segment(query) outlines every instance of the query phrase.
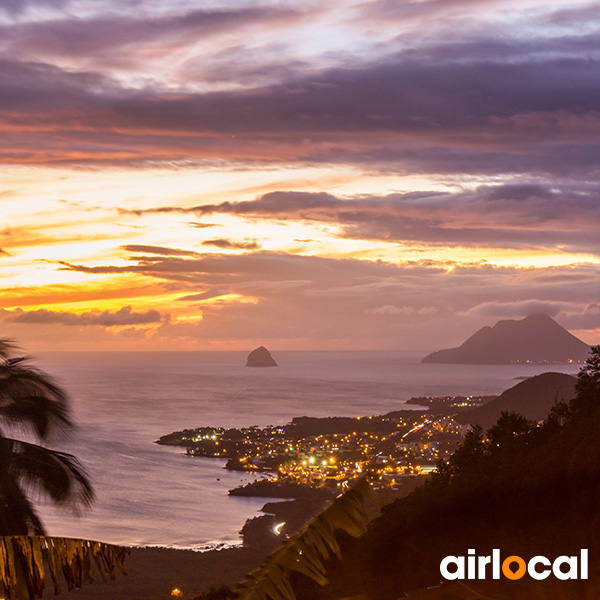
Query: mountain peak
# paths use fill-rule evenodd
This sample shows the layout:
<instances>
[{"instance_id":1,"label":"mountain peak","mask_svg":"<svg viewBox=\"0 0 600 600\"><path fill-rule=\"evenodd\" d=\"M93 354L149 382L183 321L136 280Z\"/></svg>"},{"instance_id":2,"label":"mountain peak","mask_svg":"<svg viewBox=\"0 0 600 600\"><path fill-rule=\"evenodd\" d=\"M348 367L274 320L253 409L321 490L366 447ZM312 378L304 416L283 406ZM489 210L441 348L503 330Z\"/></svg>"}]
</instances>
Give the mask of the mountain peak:
<instances>
[{"instance_id":1,"label":"mountain peak","mask_svg":"<svg viewBox=\"0 0 600 600\"><path fill-rule=\"evenodd\" d=\"M548 315L541 313L534 313L520 320L500 320L493 327L485 326L470 337L459 347L437 351L425 357L422 362L427 363L485 364L530 363L564 363L585 361L589 353L589 346L574 336Z\"/></svg>"}]
</instances>

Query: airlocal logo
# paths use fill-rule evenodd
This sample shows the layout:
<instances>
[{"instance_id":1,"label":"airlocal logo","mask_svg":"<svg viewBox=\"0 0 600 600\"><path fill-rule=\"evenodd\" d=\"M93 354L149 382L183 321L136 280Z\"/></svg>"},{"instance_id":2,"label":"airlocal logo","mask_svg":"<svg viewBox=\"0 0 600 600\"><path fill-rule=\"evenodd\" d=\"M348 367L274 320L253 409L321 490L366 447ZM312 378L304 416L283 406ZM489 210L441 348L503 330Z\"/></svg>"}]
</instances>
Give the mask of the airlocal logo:
<instances>
[{"instance_id":1,"label":"airlocal logo","mask_svg":"<svg viewBox=\"0 0 600 600\"><path fill-rule=\"evenodd\" d=\"M553 562L543 556L535 556L527 562L519 556L510 556L501 561L500 550L494 549L491 556L476 556L475 550L469 548L467 557L461 556L445 556L440 565L441 576L448 580L465 580L486 579L491 575L491 579L500 579L502 575L511 580L521 579L525 574L536 580L544 580L552 574L558 579L562 580L577 579L588 579L588 549L582 549L579 556L559 556Z\"/></svg>"}]
</instances>

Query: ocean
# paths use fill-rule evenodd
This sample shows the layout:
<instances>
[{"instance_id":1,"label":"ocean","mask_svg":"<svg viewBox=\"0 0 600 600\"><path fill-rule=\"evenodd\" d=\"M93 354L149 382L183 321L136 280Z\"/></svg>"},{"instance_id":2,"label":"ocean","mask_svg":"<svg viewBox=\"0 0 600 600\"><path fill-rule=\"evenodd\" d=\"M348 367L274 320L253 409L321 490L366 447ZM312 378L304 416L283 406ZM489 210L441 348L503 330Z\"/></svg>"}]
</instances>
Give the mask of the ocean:
<instances>
[{"instance_id":1,"label":"ocean","mask_svg":"<svg viewBox=\"0 0 600 600\"><path fill-rule=\"evenodd\" d=\"M504 365L482 366L420 364L423 353L387 352L273 352L279 368L245 368L245 352L169 352L53 353L38 356L35 365L55 377L69 393L77 428L69 438L51 445L77 455L92 480L98 498L92 508L77 515L36 501L49 535L85 538L126 545L201 549L240 542L239 532L246 519L256 515L266 499L230 497L227 490L250 480L253 476L224 470L225 460L185 456L181 448L160 446L154 443L160 436L177 430L202 426L263 426L287 423L293 416L362 416L400 409L411 397L425 395L497 394L519 382L515 379L551 370L577 374L577 365Z\"/></svg>"}]
</instances>

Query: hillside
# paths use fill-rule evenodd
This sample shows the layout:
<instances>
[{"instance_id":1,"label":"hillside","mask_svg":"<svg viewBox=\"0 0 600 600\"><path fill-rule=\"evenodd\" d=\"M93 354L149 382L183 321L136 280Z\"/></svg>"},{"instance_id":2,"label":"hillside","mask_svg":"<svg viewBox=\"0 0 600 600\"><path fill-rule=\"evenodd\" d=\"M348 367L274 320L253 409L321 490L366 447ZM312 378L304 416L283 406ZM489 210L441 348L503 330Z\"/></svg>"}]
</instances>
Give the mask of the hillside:
<instances>
[{"instance_id":1,"label":"hillside","mask_svg":"<svg viewBox=\"0 0 600 600\"><path fill-rule=\"evenodd\" d=\"M298 595L299 600L331 600L350 597L395 600L409 590L421 590L407 597L454 599L491 598L498 600L592 600L600 598L600 537L600 438L597 433L600 427L600 346L595 346L591 357L578 376L575 398L555 412L541 425L507 412L485 433L479 428L472 430L452 457L423 485L406 497L386 506L380 518L371 523L367 534L358 541L344 540L343 560L329 563L330 584L322 589L315 586ZM445 556L466 556L470 549L476 549L477 556L488 555L497 548L503 556L520 556L527 560L534 556L547 556L551 561L560 556L575 556L583 549L589 549L590 560L589 579L569 580L552 575L543 581L526 576L516 582L504 577L468 581L463 589L431 590L441 582L440 563Z\"/></svg>"},{"instance_id":2,"label":"hillside","mask_svg":"<svg viewBox=\"0 0 600 600\"><path fill-rule=\"evenodd\" d=\"M548 372L530 378L523 381L502 393L499 397L484 405L457 415L456 420L461 423L470 424L478 424L487 429L495 423L503 412L515 412L531 420L538 421L545 419L548 415L552 406L561 401L570 401L575 395L576 377L562 373Z\"/></svg>"},{"instance_id":3,"label":"hillside","mask_svg":"<svg viewBox=\"0 0 600 600\"><path fill-rule=\"evenodd\" d=\"M422 360L423 363L484 364L531 363L555 363L584 362L591 348L569 332L547 315L541 314L532 314L521 320L501 320L492 327L483 327L470 337L459 347L441 350L431 353Z\"/></svg>"}]
</instances>

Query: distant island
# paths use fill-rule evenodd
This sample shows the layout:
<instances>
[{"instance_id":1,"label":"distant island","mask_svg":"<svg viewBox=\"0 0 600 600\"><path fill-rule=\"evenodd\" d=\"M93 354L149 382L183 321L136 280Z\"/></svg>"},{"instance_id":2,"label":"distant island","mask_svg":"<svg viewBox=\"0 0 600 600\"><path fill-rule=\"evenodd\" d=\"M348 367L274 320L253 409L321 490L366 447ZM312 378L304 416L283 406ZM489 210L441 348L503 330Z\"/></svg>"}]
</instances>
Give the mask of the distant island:
<instances>
[{"instance_id":1,"label":"distant island","mask_svg":"<svg viewBox=\"0 0 600 600\"><path fill-rule=\"evenodd\" d=\"M590 347L569 332L546 314L532 314L521 320L499 320L493 327L485 326L470 337L459 347L436 351L423 358L422 363L471 364L550 363L584 363L590 351Z\"/></svg>"},{"instance_id":2,"label":"distant island","mask_svg":"<svg viewBox=\"0 0 600 600\"><path fill-rule=\"evenodd\" d=\"M279 365L276 362L272 357L269 351L264 346L260 346L248 354L246 366L249 367L275 367Z\"/></svg>"}]
</instances>

